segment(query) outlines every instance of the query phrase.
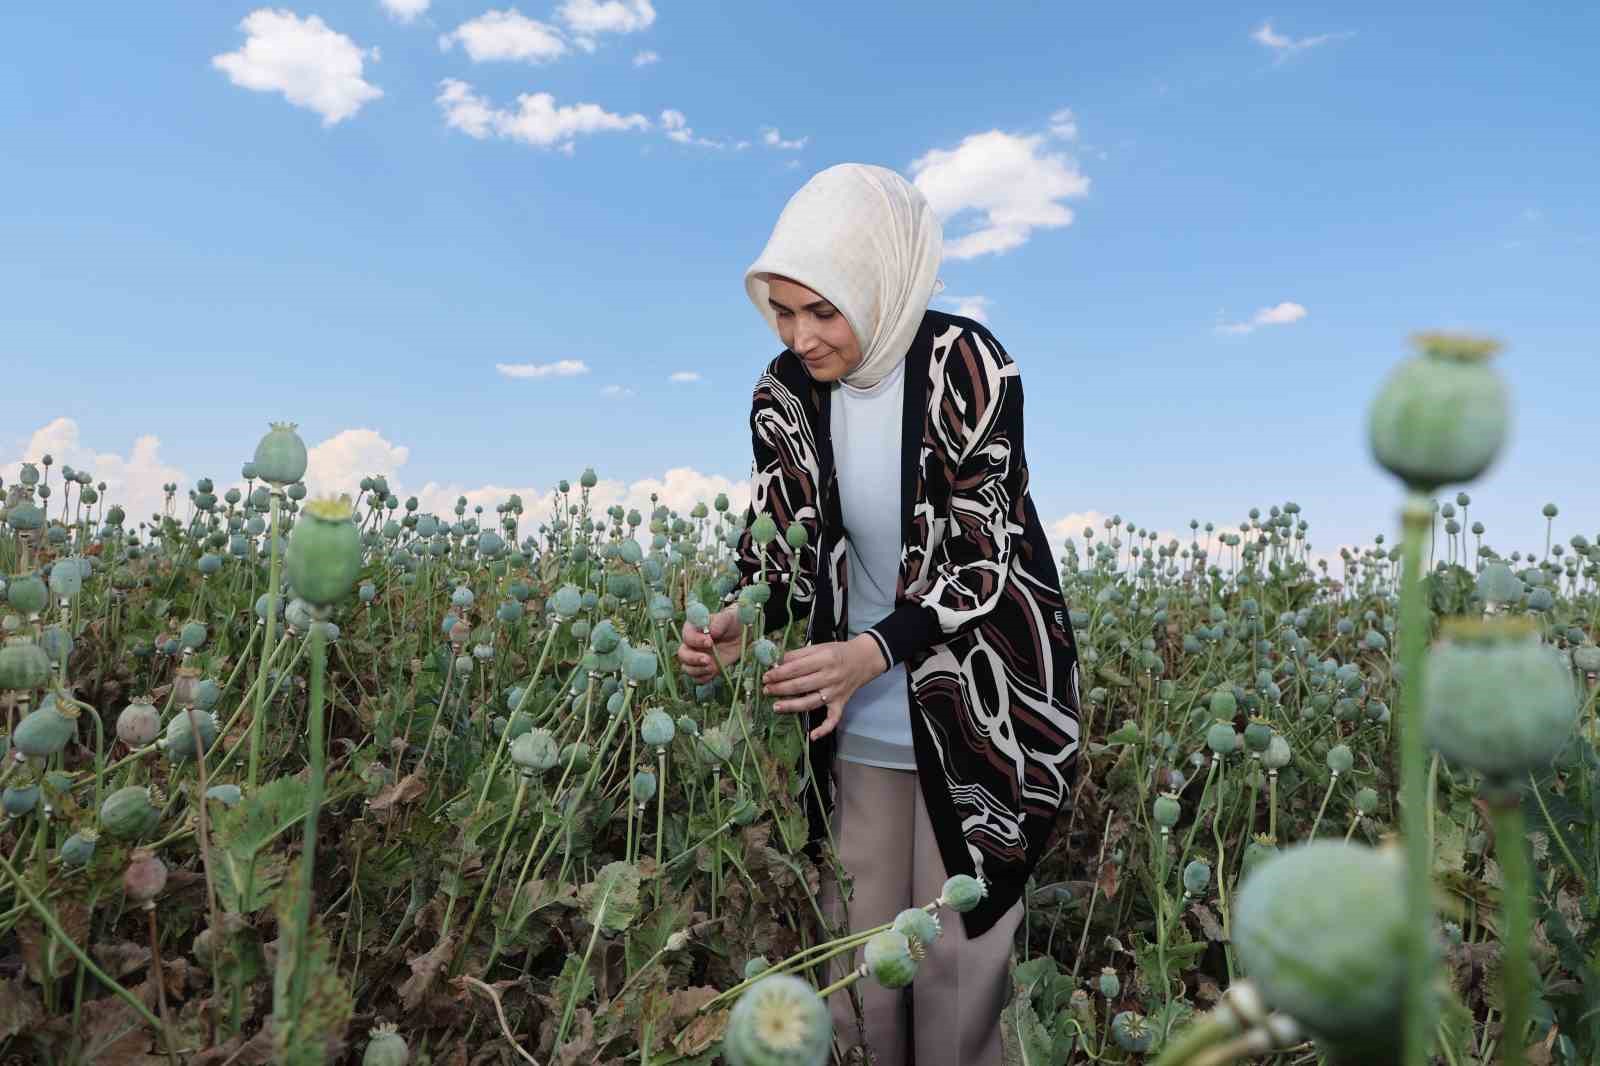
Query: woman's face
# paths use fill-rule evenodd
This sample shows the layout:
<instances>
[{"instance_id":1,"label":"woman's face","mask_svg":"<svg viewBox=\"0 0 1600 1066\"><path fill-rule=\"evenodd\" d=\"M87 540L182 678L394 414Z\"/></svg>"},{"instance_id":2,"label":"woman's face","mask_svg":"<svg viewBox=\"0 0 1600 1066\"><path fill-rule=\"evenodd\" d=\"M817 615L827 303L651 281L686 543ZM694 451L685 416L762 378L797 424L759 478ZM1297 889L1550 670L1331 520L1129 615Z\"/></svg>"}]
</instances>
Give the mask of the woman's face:
<instances>
[{"instance_id":1,"label":"woman's face","mask_svg":"<svg viewBox=\"0 0 1600 1066\"><path fill-rule=\"evenodd\" d=\"M837 381L859 365L863 357L853 330L842 313L831 303L815 292L792 280L769 274L769 301L776 315L780 336L787 348L800 357L810 376L820 382Z\"/></svg>"}]
</instances>

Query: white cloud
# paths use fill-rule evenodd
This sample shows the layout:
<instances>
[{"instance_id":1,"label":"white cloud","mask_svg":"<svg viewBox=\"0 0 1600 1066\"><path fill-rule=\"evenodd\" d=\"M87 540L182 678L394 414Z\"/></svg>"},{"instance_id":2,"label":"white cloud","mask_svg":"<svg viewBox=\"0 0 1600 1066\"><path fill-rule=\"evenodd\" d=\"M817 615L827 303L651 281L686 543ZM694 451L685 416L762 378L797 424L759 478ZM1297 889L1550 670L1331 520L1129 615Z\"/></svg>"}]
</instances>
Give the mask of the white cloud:
<instances>
[{"instance_id":1,"label":"white cloud","mask_svg":"<svg viewBox=\"0 0 1600 1066\"><path fill-rule=\"evenodd\" d=\"M431 0L381 0L382 7L392 16L403 23L409 23L427 11Z\"/></svg>"},{"instance_id":2,"label":"white cloud","mask_svg":"<svg viewBox=\"0 0 1600 1066\"><path fill-rule=\"evenodd\" d=\"M1074 212L1060 201L1087 196L1090 182L1069 158L1042 151L1043 135L1016 135L994 130L966 137L955 149L933 149L910 164L915 183L946 224L971 213L976 216L975 227L965 235L945 240L945 258L957 260L1011 250L1025 243L1036 229L1070 225Z\"/></svg>"},{"instance_id":3,"label":"white cloud","mask_svg":"<svg viewBox=\"0 0 1600 1066\"><path fill-rule=\"evenodd\" d=\"M1064 108L1050 115L1050 131L1051 135L1063 140L1072 141L1077 139L1079 130L1077 124L1076 118L1070 108Z\"/></svg>"},{"instance_id":4,"label":"white cloud","mask_svg":"<svg viewBox=\"0 0 1600 1066\"><path fill-rule=\"evenodd\" d=\"M765 145L782 150L803 150L809 139L808 135L797 139L784 139L777 128L769 127L763 127L762 141Z\"/></svg>"},{"instance_id":5,"label":"white cloud","mask_svg":"<svg viewBox=\"0 0 1600 1066\"><path fill-rule=\"evenodd\" d=\"M657 52L650 50L641 50L634 55L632 62L634 67L640 68L658 63L661 57Z\"/></svg>"},{"instance_id":6,"label":"white cloud","mask_svg":"<svg viewBox=\"0 0 1600 1066\"><path fill-rule=\"evenodd\" d=\"M557 28L522 15L515 8L504 11L491 10L476 18L463 23L454 31L439 38L440 49L449 50L459 41L471 59L476 62L512 60L539 63L556 59L566 53L568 46Z\"/></svg>"},{"instance_id":7,"label":"white cloud","mask_svg":"<svg viewBox=\"0 0 1600 1066\"><path fill-rule=\"evenodd\" d=\"M1304 318L1309 313L1304 306L1291 301L1285 301L1270 307L1260 309L1247 320L1233 323L1219 323L1216 328L1219 333L1237 335L1247 334L1262 326L1271 325L1291 324Z\"/></svg>"},{"instance_id":8,"label":"white cloud","mask_svg":"<svg viewBox=\"0 0 1600 1066\"><path fill-rule=\"evenodd\" d=\"M55 460L50 480L55 493L49 503L58 510L62 501L60 472L64 465L88 472L96 485L104 481L107 490L101 495L108 508L112 503L123 507L127 516L124 528L131 529L162 510L164 495L161 485L174 481L180 486L175 501L184 504L190 480L184 470L166 463L160 456L161 439L152 433L136 437L126 455L98 451L83 441L77 421L60 416L33 432L18 454L0 466L9 486L21 462L37 462L47 453Z\"/></svg>"},{"instance_id":9,"label":"white cloud","mask_svg":"<svg viewBox=\"0 0 1600 1066\"><path fill-rule=\"evenodd\" d=\"M567 377L590 373L590 369L583 361L567 359L545 364L521 363L517 364L495 363L495 369L504 377L515 379L540 379L548 377Z\"/></svg>"},{"instance_id":10,"label":"white cloud","mask_svg":"<svg viewBox=\"0 0 1600 1066\"><path fill-rule=\"evenodd\" d=\"M1081 551L1083 546L1082 532L1085 526L1092 528L1097 539L1105 535L1104 521L1110 516L1098 511L1092 510L1072 513L1049 524L1048 532L1053 544L1059 545L1064 539L1069 537L1077 540Z\"/></svg>"},{"instance_id":11,"label":"white cloud","mask_svg":"<svg viewBox=\"0 0 1600 1066\"><path fill-rule=\"evenodd\" d=\"M719 148L725 147L725 142L697 136L692 128L688 126L686 117L682 112L672 109L666 109L661 113L660 120L667 137L675 142Z\"/></svg>"},{"instance_id":12,"label":"white cloud","mask_svg":"<svg viewBox=\"0 0 1600 1066\"><path fill-rule=\"evenodd\" d=\"M1273 51L1275 55L1275 61L1280 62L1292 54L1353 36L1350 32L1324 34L1296 39L1280 34L1272 29L1270 22L1265 21L1250 34L1251 39Z\"/></svg>"},{"instance_id":13,"label":"white cloud","mask_svg":"<svg viewBox=\"0 0 1600 1066\"><path fill-rule=\"evenodd\" d=\"M980 322L986 322L988 309L991 301L989 297L981 295L959 297L949 297L944 300L950 307L952 313L959 316L970 318Z\"/></svg>"},{"instance_id":14,"label":"white cloud","mask_svg":"<svg viewBox=\"0 0 1600 1066\"><path fill-rule=\"evenodd\" d=\"M601 479L591 492L591 505L602 511L614 504L637 509L648 518L652 507L649 497L655 492L659 503L686 515L697 502L704 502L709 509L718 493L726 493L730 500L730 511L741 512L749 505L749 480L735 481L719 475L702 473L690 467L672 467L660 478L644 478L628 483L612 479Z\"/></svg>"},{"instance_id":15,"label":"white cloud","mask_svg":"<svg viewBox=\"0 0 1600 1066\"><path fill-rule=\"evenodd\" d=\"M437 101L443 111L448 125L478 139L494 136L546 148L554 148L571 155L574 137L582 134L650 128L650 121L640 114L622 115L609 112L592 102L559 107L550 93L522 94L518 96L516 110L495 108L469 84L455 79L443 79Z\"/></svg>"},{"instance_id":16,"label":"white cloud","mask_svg":"<svg viewBox=\"0 0 1600 1066\"><path fill-rule=\"evenodd\" d=\"M678 371L670 375L670 381L674 383L689 383L701 381L701 376L698 372L690 371Z\"/></svg>"},{"instance_id":17,"label":"white cloud","mask_svg":"<svg viewBox=\"0 0 1600 1066\"><path fill-rule=\"evenodd\" d=\"M228 75L233 84L255 91L281 92L290 103L320 114L326 127L354 116L365 104L382 96L382 90L362 79L364 60L369 54L376 62L378 49L362 49L348 37L333 30L314 14L301 19L289 11L261 8L247 15L239 25L248 38L239 50L212 56L212 66Z\"/></svg>"},{"instance_id":18,"label":"white cloud","mask_svg":"<svg viewBox=\"0 0 1600 1066\"><path fill-rule=\"evenodd\" d=\"M635 396L635 390L616 384L610 384L600 388L601 395L612 398L625 398Z\"/></svg>"},{"instance_id":19,"label":"white cloud","mask_svg":"<svg viewBox=\"0 0 1600 1066\"><path fill-rule=\"evenodd\" d=\"M58 509L62 499L59 472L65 464L90 473L96 483L105 482L104 502L122 506L127 514L126 528L133 529L163 509L163 483L176 482L175 513L187 514L187 494L197 476L213 477L219 497L228 487L244 488L235 465L226 470L202 470L193 474L160 458L161 440L153 434L136 437L126 455L98 451L83 440L76 420L61 416L35 430L14 456L0 465L9 485L22 461L38 462L47 452L53 459L51 504ZM402 500L416 494L422 511L451 516L457 497L466 496L469 507L483 505L486 518L513 493L521 495L525 505L523 535L531 534L548 516L553 483L544 487L428 481L419 487L407 482L403 470L414 451L367 427L345 430L308 447L307 487L311 495L357 494L361 477L385 475L392 493ZM649 515L652 491L660 502L684 515L699 501L710 507L717 493L727 493L734 511L741 514L749 502L749 483L681 466L667 469L662 476L628 482L603 478L591 493L592 504L600 513L615 502ZM245 457L255 438L244 441Z\"/></svg>"},{"instance_id":20,"label":"white cloud","mask_svg":"<svg viewBox=\"0 0 1600 1066\"><path fill-rule=\"evenodd\" d=\"M364 428L344 430L332 437L308 448L308 465L304 479L310 495L334 495L345 493L357 496L360 478L371 475L389 475L408 462L410 451L408 447L392 443L375 430Z\"/></svg>"},{"instance_id":21,"label":"white cloud","mask_svg":"<svg viewBox=\"0 0 1600 1066\"><path fill-rule=\"evenodd\" d=\"M595 36L604 33L631 33L646 29L655 22L656 13L650 0L567 0L557 10L557 15L575 36L578 45L586 51L593 52L596 47Z\"/></svg>"}]
</instances>

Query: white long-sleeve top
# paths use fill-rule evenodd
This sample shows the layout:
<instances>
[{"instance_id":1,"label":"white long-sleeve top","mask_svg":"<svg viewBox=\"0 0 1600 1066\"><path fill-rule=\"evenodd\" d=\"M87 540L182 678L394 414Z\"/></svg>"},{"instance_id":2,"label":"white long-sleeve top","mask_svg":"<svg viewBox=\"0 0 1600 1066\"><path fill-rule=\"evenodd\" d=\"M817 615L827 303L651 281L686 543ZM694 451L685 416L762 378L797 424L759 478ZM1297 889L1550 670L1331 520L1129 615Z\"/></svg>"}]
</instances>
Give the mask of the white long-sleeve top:
<instances>
[{"instance_id":1,"label":"white long-sleeve top","mask_svg":"<svg viewBox=\"0 0 1600 1066\"><path fill-rule=\"evenodd\" d=\"M849 568L847 633L853 638L893 612L901 553L902 483L900 470L905 361L870 388L858 388L842 383L833 391L830 411L832 443L840 496L841 514L847 534L847 560ZM894 769L915 770L907 680L904 665L899 663L856 691L844 708L837 758Z\"/></svg>"}]
</instances>

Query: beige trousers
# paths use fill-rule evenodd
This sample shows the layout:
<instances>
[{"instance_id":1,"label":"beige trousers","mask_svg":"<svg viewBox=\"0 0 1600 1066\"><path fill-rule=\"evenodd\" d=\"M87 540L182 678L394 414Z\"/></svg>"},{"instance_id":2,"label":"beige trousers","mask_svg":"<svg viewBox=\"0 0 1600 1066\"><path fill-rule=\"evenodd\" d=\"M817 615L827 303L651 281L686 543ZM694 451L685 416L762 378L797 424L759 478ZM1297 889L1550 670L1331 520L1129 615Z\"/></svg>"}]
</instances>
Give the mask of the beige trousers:
<instances>
[{"instance_id":1,"label":"beige trousers","mask_svg":"<svg viewBox=\"0 0 1600 1066\"><path fill-rule=\"evenodd\" d=\"M905 990L885 990L868 975L853 986L861 995L863 1025L859 1026L848 992L834 993L828 1000L840 1049L867 1047L878 1066L906 1066L908 1049L914 1051L914 1066L1001 1066L1000 1015L1009 991L1009 965L1014 937L1023 913L1020 899L989 931L973 940L966 936L959 914L941 911L942 934L919 965L915 982ZM839 760L834 763L835 787L833 830L843 866L854 882L848 909L848 928L858 930L889 922L902 910L936 900L947 877L915 772L887 769ZM842 920L838 887L830 870L823 871L822 900L831 921ZM837 980L863 961L860 952L838 958L828 980Z\"/></svg>"}]
</instances>

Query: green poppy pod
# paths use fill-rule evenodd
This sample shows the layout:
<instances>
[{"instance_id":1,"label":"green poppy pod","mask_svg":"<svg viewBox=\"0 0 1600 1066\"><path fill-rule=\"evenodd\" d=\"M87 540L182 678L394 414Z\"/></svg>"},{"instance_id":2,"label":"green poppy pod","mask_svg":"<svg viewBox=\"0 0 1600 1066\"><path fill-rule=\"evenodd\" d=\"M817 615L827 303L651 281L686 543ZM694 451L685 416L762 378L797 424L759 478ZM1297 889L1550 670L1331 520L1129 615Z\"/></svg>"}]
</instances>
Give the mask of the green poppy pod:
<instances>
[{"instance_id":1,"label":"green poppy pod","mask_svg":"<svg viewBox=\"0 0 1600 1066\"><path fill-rule=\"evenodd\" d=\"M78 713L74 706L61 704L53 700L46 706L41 706L24 717L12 733L12 748L26 756L44 758L59 753L75 735Z\"/></svg>"},{"instance_id":2,"label":"green poppy pod","mask_svg":"<svg viewBox=\"0 0 1600 1066\"><path fill-rule=\"evenodd\" d=\"M641 770L634 775L631 786L631 794L635 803L644 804L655 798L658 785L656 774L648 770Z\"/></svg>"},{"instance_id":3,"label":"green poppy pod","mask_svg":"<svg viewBox=\"0 0 1600 1066\"><path fill-rule=\"evenodd\" d=\"M384 1023L379 1025L370 1032L369 1041L362 1060L362 1066L409 1066L411 1055L405 1040L400 1037L393 1024Z\"/></svg>"},{"instance_id":4,"label":"green poppy pod","mask_svg":"<svg viewBox=\"0 0 1600 1066\"><path fill-rule=\"evenodd\" d=\"M1584 644L1572 649L1572 661L1575 668L1588 673L1600 672L1600 646L1593 644Z\"/></svg>"},{"instance_id":5,"label":"green poppy pod","mask_svg":"<svg viewBox=\"0 0 1600 1066\"><path fill-rule=\"evenodd\" d=\"M926 957L927 950L938 940L942 932L942 926L938 918L921 907L912 907L903 910L897 914L892 924L893 929L905 936L909 943L911 955L914 960L920 961Z\"/></svg>"},{"instance_id":6,"label":"green poppy pod","mask_svg":"<svg viewBox=\"0 0 1600 1066\"><path fill-rule=\"evenodd\" d=\"M588 769L591 761L591 749L587 743L580 741L573 741L564 746L561 750L559 756L559 763L564 766L570 766L572 770L580 772Z\"/></svg>"},{"instance_id":7,"label":"green poppy pod","mask_svg":"<svg viewBox=\"0 0 1600 1066\"><path fill-rule=\"evenodd\" d=\"M1157 797L1153 804L1153 817L1157 825L1163 830L1169 830L1176 825L1181 817L1182 811L1181 803L1176 795L1169 793L1163 793Z\"/></svg>"},{"instance_id":8,"label":"green poppy pod","mask_svg":"<svg viewBox=\"0 0 1600 1066\"><path fill-rule=\"evenodd\" d=\"M579 483L583 488L588 489L595 487L599 481L596 473L592 467L587 467L580 476Z\"/></svg>"},{"instance_id":9,"label":"green poppy pod","mask_svg":"<svg viewBox=\"0 0 1600 1066\"><path fill-rule=\"evenodd\" d=\"M1414 338L1422 353L1400 364L1383 383L1368 412L1368 440L1377 462L1416 491L1431 493L1443 484L1472 481L1492 463L1507 436L1509 418L1507 387L1488 362L1500 346L1489 340L1433 332Z\"/></svg>"},{"instance_id":10,"label":"green poppy pod","mask_svg":"<svg viewBox=\"0 0 1600 1066\"><path fill-rule=\"evenodd\" d=\"M187 650L195 650L204 644L207 636L207 630L205 625L198 621L190 621L181 628L179 633L178 642L181 648Z\"/></svg>"},{"instance_id":11,"label":"green poppy pod","mask_svg":"<svg viewBox=\"0 0 1600 1066\"><path fill-rule=\"evenodd\" d=\"M74 599L81 589L84 573L76 559L63 559L58 561L51 567L49 580L50 592L59 599L68 600Z\"/></svg>"},{"instance_id":12,"label":"green poppy pod","mask_svg":"<svg viewBox=\"0 0 1600 1066\"><path fill-rule=\"evenodd\" d=\"M1101 971L1097 981L1098 991L1108 1001L1115 1000L1121 992L1120 980L1115 970L1110 967L1105 967Z\"/></svg>"},{"instance_id":13,"label":"green poppy pod","mask_svg":"<svg viewBox=\"0 0 1600 1066\"><path fill-rule=\"evenodd\" d=\"M776 524L770 515L764 514L758 516L750 528L751 540L759 547L764 547L776 539L778 533Z\"/></svg>"},{"instance_id":14,"label":"green poppy pod","mask_svg":"<svg viewBox=\"0 0 1600 1066\"><path fill-rule=\"evenodd\" d=\"M704 730L699 738L700 744L697 750L704 752L704 757L713 764L727 762L731 757L733 747L732 742L720 726L713 726Z\"/></svg>"},{"instance_id":15,"label":"green poppy pod","mask_svg":"<svg viewBox=\"0 0 1600 1066\"><path fill-rule=\"evenodd\" d=\"M771 968L771 962L763 955L759 955L747 960L742 972L744 980L751 980Z\"/></svg>"},{"instance_id":16,"label":"green poppy pod","mask_svg":"<svg viewBox=\"0 0 1600 1066\"><path fill-rule=\"evenodd\" d=\"M947 879L941 891L938 903L942 906L948 906L958 913L965 913L974 909L987 895L987 886L982 880L963 874L957 874Z\"/></svg>"},{"instance_id":17,"label":"green poppy pod","mask_svg":"<svg viewBox=\"0 0 1600 1066\"><path fill-rule=\"evenodd\" d=\"M44 685L50 676L50 663L47 653L37 645L23 638L12 637L0 649L0 689L18 691L35 689Z\"/></svg>"},{"instance_id":18,"label":"green poppy pod","mask_svg":"<svg viewBox=\"0 0 1600 1066\"><path fill-rule=\"evenodd\" d=\"M1336 841L1315 841L1297 845L1273 856L1245 877L1233 906L1233 940L1240 960L1269 1008L1289 1015L1314 1034L1335 1045L1386 1048L1398 1045L1405 1008L1406 947L1412 919L1406 904L1403 861L1399 854Z\"/></svg>"},{"instance_id":19,"label":"green poppy pod","mask_svg":"<svg viewBox=\"0 0 1600 1066\"><path fill-rule=\"evenodd\" d=\"M1155 1031L1142 1014L1134 1011L1121 1011L1112 1018L1111 1029L1112 1037L1118 1047L1127 1052L1141 1054L1151 1049L1155 1036Z\"/></svg>"},{"instance_id":20,"label":"green poppy pod","mask_svg":"<svg viewBox=\"0 0 1600 1066\"><path fill-rule=\"evenodd\" d=\"M142 786L126 786L111 793L102 802L99 812L100 825L105 834L119 841L133 841L152 832L159 823L160 813L149 789Z\"/></svg>"},{"instance_id":21,"label":"green poppy pod","mask_svg":"<svg viewBox=\"0 0 1600 1066\"><path fill-rule=\"evenodd\" d=\"M1224 757L1234 752L1238 742L1238 735L1229 721L1219 721L1214 723L1208 728L1205 739L1207 747L1215 756Z\"/></svg>"},{"instance_id":22,"label":"green poppy pod","mask_svg":"<svg viewBox=\"0 0 1600 1066\"><path fill-rule=\"evenodd\" d=\"M692 600L687 603L685 611L685 623L700 629L708 628L710 621L710 610L703 604L696 600Z\"/></svg>"},{"instance_id":23,"label":"green poppy pod","mask_svg":"<svg viewBox=\"0 0 1600 1066\"><path fill-rule=\"evenodd\" d=\"M0 810L9 817L20 818L36 810L41 793L41 788L38 784L7 786L0 794Z\"/></svg>"},{"instance_id":24,"label":"green poppy pod","mask_svg":"<svg viewBox=\"0 0 1600 1066\"><path fill-rule=\"evenodd\" d=\"M547 604L553 613L560 619L564 621L575 617L582 608L582 600L580 590L574 586L569 584L563 586L549 599Z\"/></svg>"},{"instance_id":25,"label":"green poppy pod","mask_svg":"<svg viewBox=\"0 0 1600 1066\"><path fill-rule=\"evenodd\" d=\"M464 585L458 585L451 591L450 602L453 607L459 609L470 608L474 602L475 597L471 589Z\"/></svg>"},{"instance_id":26,"label":"green poppy pod","mask_svg":"<svg viewBox=\"0 0 1600 1066\"><path fill-rule=\"evenodd\" d=\"M589 638L590 647L598 654L607 654L616 650L621 640L621 635L613 622L609 619L603 619L593 626Z\"/></svg>"},{"instance_id":27,"label":"green poppy pod","mask_svg":"<svg viewBox=\"0 0 1600 1066\"><path fill-rule=\"evenodd\" d=\"M875 935L867 941L864 950L864 961L869 972L882 987L890 989L904 988L913 982L917 969L917 961L913 959L909 940L905 935L891 928Z\"/></svg>"},{"instance_id":28,"label":"green poppy pod","mask_svg":"<svg viewBox=\"0 0 1600 1066\"><path fill-rule=\"evenodd\" d=\"M93 830L85 829L74 833L63 842L59 850L58 855L63 866L69 869L79 869L87 865L92 860L98 837Z\"/></svg>"},{"instance_id":29,"label":"green poppy pod","mask_svg":"<svg viewBox=\"0 0 1600 1066\"><path fill-rule=\"evenodd\" d=\"M728 496L724 493L718 493L713 502L713 508L720 513L727 512L731 504Z\"/></svg>"},{"instance_id":30,"label":"green poppy pod","mask_svg":"<svg viewBox=\"0 0 1600 1066\"><path fill-rule=\"evenodd\" d=\"M649 649L633 649L624 657L623 670L629 680L636 683L642 683L650 681L656 676L658 665L656 654Z\"/></svg>"},{"instance_id":31,"label":"green poppy pod","mask_svg":"<svg viewBox=\"0 0 1600 1066\"><path fill-rule=\"evenodd\" d=\"M1280 735L1274 734L1261 758L1263 765L1270 771L1278 771L1289 765L1292 760L1291 749L1286 739Z\"/></svg>"},{"instance_id":32,"label":"green poppy pod","mask_svg":"<svg viewBox=\"0 0 1600 1066\"><path fill-rule=\"evenodd\" d=\"M1378 793L1372 787L1364 787L1357 791L1355 798L1355 806L1362 815L1371 816L1377 809L1379 801Z\"/></svg>"},{"instance_id":33,"label":"green poppy pod","mask_svg":"<svg viewBox=\"0 0 1600 1066\"><path fill-rule=\"evenodd\" d=\"M676 728L671 716L659 709L653 709L644 715L640 728L640 736L643 743L650 747L663 748L671 744L675 736Z\"/></svg>"},{"instance_id":34,"label":"green poppy pod","mask_svg":"<svg viewBox=\"0 0 1600 1066\"><path fill-rule=\"evenodd\" d=\"M530 730L516 737L511 745L511 756L513 763L523 770L534 773L543 773L558 764L560 754L553 736L548 730L541 728Z\"/></svg>"},{"instance_id":35,"label":"green poppy pod","mask_svg":"<svg viewBox=\"0 0 1600 1066\"><path fill-rule=\"evenodd\" d=\"M17 612L25 616L37 615L45 609L49 602L48 590L44 581L35 574L27 574L10 579L5 588L7 601Z\"/></svg>"},{"instance_id":36,"label":"green poppy pod","mask_svg":"<svg viewBox=\"0 0 1600 1066\"><path fill-rule=\"evenodd\" d=\"M1185 892L1190 895L1195 896L1203 894L1209 886L1211 874L1211 869L1208 863L1199 859L1195 859L1186 864L1183 873L1183 881Z\"/></svg>"},{"instance_id":37,"label":"green poppy pod","mask_svg":"<svg viewBox=\"0 0 1600 1066\"><path fill-rule=\"evenodd\" d=\"M195 710L192 714L187 711L179 711L168 721L162 746L168 760L179 766L195 758L197 734L201 753L208 752L217 736L219 729L216 719L210 712Z\"/></svg>"},{"instance_id":38,"label":"green poppy pod","mask_svg":"<svg viewBox=\"0 0 1600 1066\"><path fill-rule=\"evenodd\" d=\"M226 808L232 808L238 805L242 798L242 791L238 785L230 783L224 783L209 787L205 794L206 798L220 803Z\"/></svg>"},{"instance_id":39,"label":"green poppy pod","mask_svg":"<svg viewBox=\"0 0 1600 1066\"><path fill-rule=\"evenodd\" d=\"M256 476L273 485L282 486L298 482L305 474L308 463L308 454L305 444L297 433L295 422L270 423L269 432L258 442L252 462Z\"/></svg>"},{"instance_id":40,"label":"green poppy pod","mask_svg":"<svg viewBox=\"0 0 1600 1066\"><path fill-rule=\"evenodd\" d=\"M44 511L32 502L25 500L10 507L5 513L6 522L17 532L30 532L42 529L46 521Z\"/></svg>"},{"instance_id":41,"label":"green poppy pod","mask_svg":"<svg viewBox=\"0 0 1600 1066\"><path fill-rule=\"evenodd\" d=\"M671 621L675 614L675 608L670 598L660 593L654 593L649 600L647 610L652 621L658 623Z\"/></svg>"},{"instance_id":42,"label":"green poppy pod","mask_svg":"<svg viewBox=\"0 0 1600 1066\"><path fill-rule=\"evenodd\" d=\"M1347 745L1339 744L1329 749L1326 756L1326 763L1330 771L1334 774L1344 774L1352 771L1354 759L1352 751Z\"/></svg>"},{"instance_id":43,"label":"green poppy pod","mask_svg":"<svg viewBox=\"0 0 1600 1066\"><path fill-rule=\"evenodd\" d=\"M1556 650L1540 641L1535 623L1521 619L1485 620L1451 619L1442 626L1443 641L1429 650L1423 692L1424 728L1429 741L1452 764L1476 770L1497 787L1547 767L1573 735L1578 713L1578 692L1572 675Z\"/></svg>"},{"instance_id":44,"label":"green poppy pod","mask_svg":"<svg viewBox=\"0 0 1600 1066\"><path fill-rule=\"evenodd\" d=\"M1269 724L1261 719L1252 718L1247 724L1244 733L1245 745L1248 750L1257 754L1264 753L1270 743L1273 733Z\"/></svg>"},{"instance_id":45,"label":"green poppy pod","mask_svg":"<svg viewBox=\"0 0 1600 1066\"><path fill-rule=\"evenodd\" d=\"M619 550L619 555L622 561L629 565L639 565L643 558L643 549L639 542L631 537L621 542Z\"/></svg>"},{"instance_id":46,"label":"green poppy pod","mask_svg":"<svg viewBox=\"0 0 1600 1066\"><path fill-rule=\"evenodd\" d=\"M752 653L757 662L764 667L770 667L778 661L778 646L772 641L765 638L760 638L751 646Z\"/></svg>"},{"instance_id":47,"label":"green poppy pod","mask_svg":"<svg viewBox=\"0 0 1600 1066\"><path fill-rule=\"evenodd\" d=\"M348 500L342 499L316 499L305 506L289 537L286 561L289 580L298 596L315 606L329 606L348 595L361 568L360 532L352 520L353 512Z\"/></svg>"},{"instance_id":48,"label":"green poppy pod","mask_svg":"<svg viewBox=\"0 0 1600 1066\"><path fill-rule=\"evenodd\" d=\"M821 1066L827 1059L832 1041L832 1021L827 1006L810 985L799 978L786 974L774 974L761 978L742 995L731 1011L723 1040L723 1053L731 1066Z\"/></svg>"},{"instance_id":49,"label":"green poppy pod","mask_svg":"<svg viewBox=\"0 0 1600 1066\"><path fill-rule=\"evenodd\" d=\"M1219 688L1212 693L1209 700L1209 709L1212 716L1218 718L1232 718L1237 712L1237 700L1231 689Z\"/></svg>"}]
</instances>

